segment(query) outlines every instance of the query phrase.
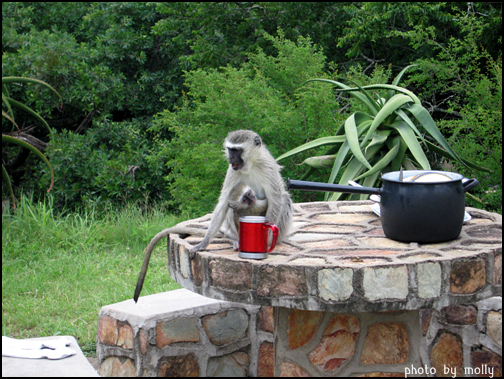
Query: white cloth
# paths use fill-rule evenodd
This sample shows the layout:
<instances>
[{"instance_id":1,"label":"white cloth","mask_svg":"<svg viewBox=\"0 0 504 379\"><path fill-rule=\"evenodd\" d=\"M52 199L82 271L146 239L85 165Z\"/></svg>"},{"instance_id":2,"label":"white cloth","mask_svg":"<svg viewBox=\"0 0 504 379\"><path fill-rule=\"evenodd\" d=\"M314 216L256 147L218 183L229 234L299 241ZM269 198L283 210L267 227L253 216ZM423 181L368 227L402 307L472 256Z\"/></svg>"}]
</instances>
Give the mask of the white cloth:
<instances>
[{"instance_id":1,"label":"white cloth","mask_svg":"<svg viewBox=\"0 0 504 379\"><path fill-rule=\"evenodd\" d=\"M66 346L70 345L72 341L64 337L57 339L18 340L4 336L2 336L2 356L33 359L43 358L54 359L62 359L76 354L76 352Z\"/></svg>"}]
</instances>

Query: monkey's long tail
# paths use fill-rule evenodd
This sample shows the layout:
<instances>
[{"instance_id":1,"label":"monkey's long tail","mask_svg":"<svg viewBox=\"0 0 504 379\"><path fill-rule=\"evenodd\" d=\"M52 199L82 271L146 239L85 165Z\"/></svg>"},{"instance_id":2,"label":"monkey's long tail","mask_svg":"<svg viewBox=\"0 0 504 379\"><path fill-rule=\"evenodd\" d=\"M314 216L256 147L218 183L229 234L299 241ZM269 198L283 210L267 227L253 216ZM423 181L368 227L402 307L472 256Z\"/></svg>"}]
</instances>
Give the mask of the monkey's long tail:
<instances>
[{"instance_id":1,"label":"monkey's long tail","mask_svg":"<svg viewBox=\"0 0 504 379\"><path fill-rule=\"evenodd\" d=\"M145 248L144 253L145 254L143 263L141 271L139 276L134 294L134 300L136 304L139 296L142 289L145 278L147 271L151 255L154 248L160 240L170 234L171 228L167 228L159 233L150 241L149 245Z\"/></svg>"}]
</instances>

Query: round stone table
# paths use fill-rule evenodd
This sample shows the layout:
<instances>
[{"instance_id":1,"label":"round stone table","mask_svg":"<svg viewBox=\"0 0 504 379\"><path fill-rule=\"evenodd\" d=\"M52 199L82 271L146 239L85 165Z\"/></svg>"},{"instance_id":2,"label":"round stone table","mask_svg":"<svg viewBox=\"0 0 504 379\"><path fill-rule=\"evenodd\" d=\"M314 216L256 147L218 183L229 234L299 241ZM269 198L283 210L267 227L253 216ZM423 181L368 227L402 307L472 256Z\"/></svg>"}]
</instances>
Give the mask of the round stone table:
<instances>
[{"instance_id":1,"label":"round stone table","mask_svg":"<svg viewBox=\"0 0 504 379\"><path fill-rule=\"evenodd\" d=\"M371 201L294 203L294 224L297 231L289 240L276 246L265 260L241 259L226 238L215 238L205 251L197 252L191 260L187 250L200 241L200 237L171 235L168 244L168 265L172 278L185 288L207 297L241 303L273 307L274 329L274 375L340 376L363 374L408 374L407 369L435 369L438 376L443 369L453 369L456 374L478 374L474 370L492 367L498 371L501 366L502 345L498 331L502 316L502 219L500 215L473 208L465 208L473 218L464 224L461 234L455 241L432 244L404 243L385 238L379 218L371 210ZM209 226L211 214L180 224L203 229Z\"/></svg>"}]
</instances>

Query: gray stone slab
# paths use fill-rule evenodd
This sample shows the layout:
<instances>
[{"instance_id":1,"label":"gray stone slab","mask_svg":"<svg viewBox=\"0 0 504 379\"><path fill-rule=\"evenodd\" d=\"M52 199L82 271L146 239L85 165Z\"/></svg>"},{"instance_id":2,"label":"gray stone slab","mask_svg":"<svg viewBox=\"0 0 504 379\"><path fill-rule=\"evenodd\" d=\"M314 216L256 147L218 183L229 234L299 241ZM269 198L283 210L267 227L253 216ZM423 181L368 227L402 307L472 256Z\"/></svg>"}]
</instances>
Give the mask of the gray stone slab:
<instances>
[{"instance_id":1,"label":"gray stone slab","mask_svg":"<svg viewBox=\"0 0 504 379\"><path fill-rule=\"evenodd\" d=\"M372 301L390 298L393 299L405 299L408 294L408 273L407 268L404 264L400 266L384 267L375 268L371 267L364 268L364 273L363 286L365 294L365 297Z\"/></svg>"},{"instance_id":2,"label":"gray stone slab","mask_svg":"<svg viewBox=\"0 0 504 379\"><path fill-rule=\"evenodd\" d=\"M323 269L318 272L318 283L320 296L325 300L329 300L344 301L350 298L353 292L353 270L348 268L336 268L332 269Z\"/></svg>"},{"instance_id":3,"label":"gray stone slab","mask_svg":"<svg viewBox=\"0 0 504 379\"><path fill-rule=\"evenodd\" d=\"M84 355L74 337L70 336L64 336L72 341L69 347L77 353L72 356L58 360L40 359L29 359L6 357L2 357L2 377L98 377L99 375ZM26 340L43 340L58 339L63 336L55 336L53 337L47 337L28 339Z\"/></svg>"},{"instance_id":4,"label":"gray stone slab","mask_svg":"<svg viewBox=\"0 0 504 379\"><path fill-rule=\"evenodd\" d=\"M419 263L417 266L418 294L419 298L437 298L441 295L442 279L442 272L440 264L437 262L427 262L425 263Z\"/></svg>"},{"instance_id":5,"label":"gray stone slab","mask_svg":"<svg viewBox=\"0 0 504 379\"><path fill-rule=\"evenodd\" d=\"M254 309L259 307L243 304L236 304L227 301L212 299L198 294L185 289L176 290L140 297L136 304L132 299L102 307L100 312L100 316L107 315L117 320L124 321L128 321L132 327L153 327L158 320L183 316L188 316L193 314L197 315L202 312L207 313L215 312L235 306L241 308Z\"/></svg>"}]
</instances>

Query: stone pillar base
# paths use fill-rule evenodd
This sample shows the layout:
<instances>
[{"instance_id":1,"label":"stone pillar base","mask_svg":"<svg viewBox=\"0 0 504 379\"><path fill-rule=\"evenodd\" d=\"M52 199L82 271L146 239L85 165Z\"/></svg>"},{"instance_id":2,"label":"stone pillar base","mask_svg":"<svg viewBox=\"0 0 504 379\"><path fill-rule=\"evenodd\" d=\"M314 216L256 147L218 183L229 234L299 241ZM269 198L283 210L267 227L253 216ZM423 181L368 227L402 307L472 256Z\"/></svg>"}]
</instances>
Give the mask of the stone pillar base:
<instances>
[{"instance_id":1,"label":"stone pillar base","mask_svg":"<svg viewBox=\"0 0 504 379\"><path fill-rule=\"evenodd\" d=\"M97 353L101 376L235 376L239 377L273 373L273 355L272 314L271 307L262 307L210 299L184 289L139 298L137 305L131 300L106 306L101 309L99 316L97 340Z\"/></svg>"}]
</instances>

